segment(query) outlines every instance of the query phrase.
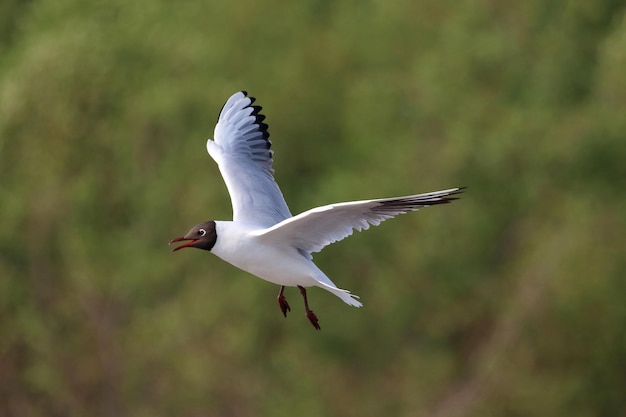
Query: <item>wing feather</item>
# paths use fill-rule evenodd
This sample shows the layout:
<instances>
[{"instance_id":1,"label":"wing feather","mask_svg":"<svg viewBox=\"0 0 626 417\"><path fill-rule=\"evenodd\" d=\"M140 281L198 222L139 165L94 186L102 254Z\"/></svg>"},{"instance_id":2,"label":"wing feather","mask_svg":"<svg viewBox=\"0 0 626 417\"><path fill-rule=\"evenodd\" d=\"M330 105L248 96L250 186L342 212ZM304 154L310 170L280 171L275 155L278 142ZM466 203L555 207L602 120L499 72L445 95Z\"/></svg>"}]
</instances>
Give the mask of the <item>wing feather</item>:
<instances>
[{"instance_id":1,"label":"wing feather","mask_svg":"<svg viewBox=\"0 0 626 417\"><path fill-rule=\"evenodd\" d=\"M230 194L234 221L251 223L264 227L269 227L292 216L278 185L273 176L273 153L270 149L271 145L267 124L263 123L265 116L260 113L262 107L252 105L256 99L247 96L245 90L235 94L228 99L221 110L214 132L214 140L207 140L207 151L216 162Z\"/></svg>"},{"instance_id":2,"label":"wing feather","mask_svg":"<svg viewBox=\"0 0 626 417\"><path fill-rule=\"evenodd\" d=\"M401 197L347 202L327 205L309 210L298 215L284 220L265 231L258 232L259 237L289 244L308 254L319 251L326 246L350 236L354 230L360 231L366 230L372 225L377 226L383 221L405 213L429 206L449 203L457 199L455 195L461 193L463 188L454 188L440 191Z\"/></svg>"}]
</instances>

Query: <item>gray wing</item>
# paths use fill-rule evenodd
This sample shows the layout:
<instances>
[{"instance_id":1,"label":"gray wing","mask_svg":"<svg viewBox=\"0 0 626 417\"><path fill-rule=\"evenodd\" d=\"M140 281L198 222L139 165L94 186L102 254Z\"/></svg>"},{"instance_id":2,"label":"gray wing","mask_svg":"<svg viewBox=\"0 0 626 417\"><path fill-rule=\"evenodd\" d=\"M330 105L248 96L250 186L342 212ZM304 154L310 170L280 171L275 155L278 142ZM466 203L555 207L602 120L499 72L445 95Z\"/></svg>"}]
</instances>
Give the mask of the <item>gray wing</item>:
<instances>
[{"instance_id":1,"label":"gray wing","mask_svg":"<svg viewBox=\"0 0 626 417\"><path fill-rule=\"evenodd\" d=\"M273 176L271 144L267 124L263 123L265 116L260 113L261 107L251 105L256 99L247 96L247 92L243 91L231 96L221 110L214 133L214 140L207 140L207 151L217 163L230 195L233 211L233 220L252 223L266 228L292 216Z\"/></svg>"},{"instance_id":2,"label":"gray wing","mask_svg":"<svg viewBox=\"0 0 626 417\"><path fill-rule=\"evenodd\" d=\"M402 197L357 201L332 204L312 209L278 223L269 229L256 233L260 237L275 242L287 243L308 254L319 251L326 246L350 236L354 230L360 231L368 229L370 225L376 226L387 219L428 206L449 203L457 199L453 196L461 192L463 188L454 188L440 191Z\"/></svg>"}]
</instances>

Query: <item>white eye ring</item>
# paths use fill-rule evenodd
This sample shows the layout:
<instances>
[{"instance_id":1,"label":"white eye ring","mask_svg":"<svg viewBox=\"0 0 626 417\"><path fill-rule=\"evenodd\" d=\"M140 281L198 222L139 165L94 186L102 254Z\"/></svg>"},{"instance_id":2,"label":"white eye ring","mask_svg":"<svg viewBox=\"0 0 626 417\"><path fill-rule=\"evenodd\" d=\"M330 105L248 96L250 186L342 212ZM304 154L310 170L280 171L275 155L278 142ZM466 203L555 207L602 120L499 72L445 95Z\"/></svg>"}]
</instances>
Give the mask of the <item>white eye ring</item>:
<instances>
[{"instance_id":1,"label":"white eye ring","mask_svg":"<svg viewBox=\"0 0 626 417\"><path fill-rule=\"evenodd\" d=\"M206 234L206 230L204 229L199 229L198 232L200 235L201 236L205 236Z\"/></svg>"}]
</instances>

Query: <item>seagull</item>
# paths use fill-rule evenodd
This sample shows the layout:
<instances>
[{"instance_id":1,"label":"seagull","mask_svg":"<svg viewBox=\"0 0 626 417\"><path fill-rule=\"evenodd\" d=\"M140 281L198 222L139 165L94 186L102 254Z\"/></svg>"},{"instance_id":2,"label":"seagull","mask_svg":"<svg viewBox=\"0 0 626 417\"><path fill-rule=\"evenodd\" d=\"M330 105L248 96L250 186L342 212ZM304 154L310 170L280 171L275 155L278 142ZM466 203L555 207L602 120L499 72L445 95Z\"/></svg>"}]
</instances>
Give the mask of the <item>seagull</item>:
<instances>
[{"instance_id":1,"label":"seagull","mask_svg":"<svg viewBox=\"0 0 626 417\"><path fill-rule=\"evenodd\" d=\"M313 261L312 253L319 252L326 246L350 236L354 230L361 231L395 216L429 206L451 203L464 187L407 196L336 203L314 208L293 217L273 175L273 154L267 125L260 106L252 104L256 101L243 90L229 97L221 110L214 131L214 140L207 139L207 151L217 164L230 195L233 213L233 221L210 220L192 227L184 236L173 239L169 243L186 242L174 248L172 252L185 248L196 248L206 250L238 268L281 287L276 300L285 318L291 308L284 295L285 286L298 287L304 302L306 316L315 329L320 330L319 320L308 304L306 288L315 286L330 292L351 306L362 307L358 296L338 287Z\"/></svg>"}]
</instances>

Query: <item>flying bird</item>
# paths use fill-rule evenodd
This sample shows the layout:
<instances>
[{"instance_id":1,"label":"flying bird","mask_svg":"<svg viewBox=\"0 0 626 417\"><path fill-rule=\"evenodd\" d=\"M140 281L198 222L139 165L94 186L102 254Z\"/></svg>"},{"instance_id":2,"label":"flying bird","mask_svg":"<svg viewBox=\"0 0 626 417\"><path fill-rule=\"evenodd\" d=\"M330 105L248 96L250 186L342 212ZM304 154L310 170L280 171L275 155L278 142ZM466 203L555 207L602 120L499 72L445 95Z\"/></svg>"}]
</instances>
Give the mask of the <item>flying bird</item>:
<instances>
[{"instance_id":1,"label":"flying bird","mask_svg":"<svg viewBox=\"0 0 626 417\"><path fill-rule=\"evenodd\" d=\"M280 286L277 301L284 317L292 310L284 295L285 286L297 286L303 298L306 316L316 329L320 329L318 318L308 305L306 288L314 286L327 290L351 306L362 307L359 297L339 287L313 263L312 253L319 252L326 246L350 236L354 230L361 231L395 216L429 206L450 203L463 188L453 188L434 192L398 197L336 203L314 208L293 217L273 176L273 154L267 125L260 106L254 105L255 99L242 90L234 94L225 103L218 117L213 140L209 139L206 146L209 154L216 162L230 194L233 212L233 221L210 220L192 227L186 235L174 239L169 243L186 242L173 249L196 248L209 251L225 261L249 273Z\"/></svg>"}]
</instances>

